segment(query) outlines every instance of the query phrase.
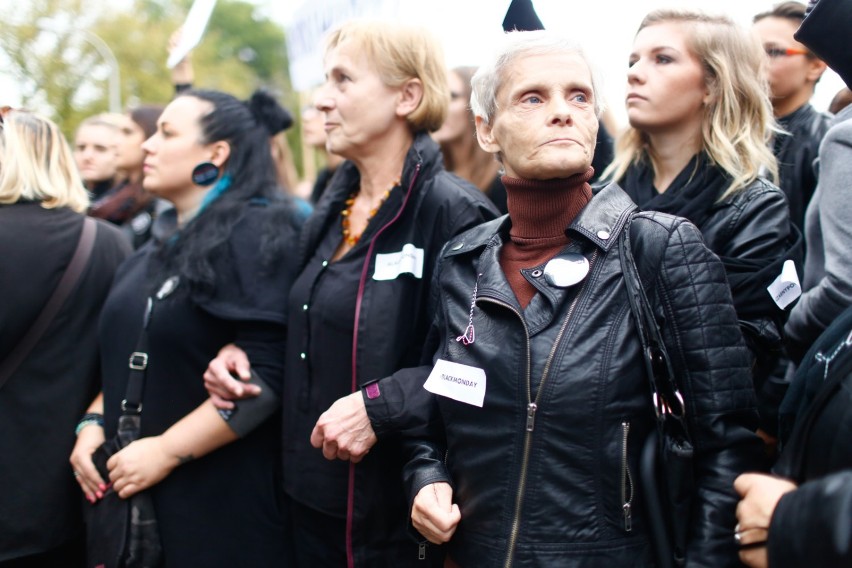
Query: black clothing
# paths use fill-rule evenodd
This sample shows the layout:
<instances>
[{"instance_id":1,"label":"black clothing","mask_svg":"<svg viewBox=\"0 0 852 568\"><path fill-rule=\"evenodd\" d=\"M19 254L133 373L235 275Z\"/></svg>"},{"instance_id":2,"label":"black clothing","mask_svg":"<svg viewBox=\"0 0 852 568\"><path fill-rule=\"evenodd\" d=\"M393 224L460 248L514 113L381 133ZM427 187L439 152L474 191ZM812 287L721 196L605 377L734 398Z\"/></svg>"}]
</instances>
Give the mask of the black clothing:
<instances>
[{"instance_id":1,"label":"black clothing","mask_svg":"<svg viewBox=\"0 0 852 568\"><path fill-rule=\"evenodd\" d=\"M149 240L154 222L158 214L171 207L163 201L156 198L144 189L141 182L132 182L124 180L97 196L91 205L89 211L90 216L106 220L120 227L133 248L137 249Z\"/></svg>"},{"instance_id":2,"label":"black clothing","mask_svg":"<svg viewBox=\"0 0 852 568\"><path fill-rule=\"evenodd\" d=\"M817 185L817 178L814 163L817 159L820 143L828 129L831 116L817 111L808 103L793 112L778 119L779 126L790 134L777 134L773 146L773 152L778 162L779 170L779 186L787 197L791 220L801 232L804 232L804 214Z\"/></svg>"},{"instance_id":3,"label":"black clothing","mask_svg":"<svg viewBox=\"0 0 852 568\"><path fill-rule=\"evenodd\" d=\"M593 159L591 165L595 172L593 177L589 183L593 183L599 180L604 171L610 164L614 158L614 141L612 136L605 127L603 123L600 123L596 139L596 144Z\"/></svg>"},{"instance_id":4,"label":"black clothing","mask_svg":"<svg viewBox=\"0 0 852 568\"><path fill-rule=\"evenodd\" d=\"M653 169L645 162L631 166L621 181L625 191L642 209L665 212L687 218L698 227L707 245L723 262L742 330L756 363L753 373L757 390L761 390L766 379L775 367L780 356L782 331L791 307L781 310L766 289L781 273L784 261L790 259L794 261L800 275L802 263L802 243L798 232L790 222L786 199L779 189L763 179L758 179L732 196L718 200L730 183L730 177L719 168L710 164L704 154L695 156L664 192L660 194L653 184Z\"/></svg>"},{"instance_id":5,"label":"black clothing","mask_svg":"<svg viewBox=\"0 0 852 568\"><path fill-rule=\"evenodd\" d=\"M846 0L811 0L805 18L794 35L795 39L805 45L810 49L844 80L847 87L852 88L852 52L846 47L850 29L852 29L852 9Z\"/></svg>"},{"instance_id":6,"label":"black clothing","mask_svg":"<svg viewBox=\"0 0 852 568\"><path fill-rule=\"evenodd\" d=\"M359 173L352 162L342 163L303 232L300 247L301 273L291 293L284 397L284 479L287 495L301 503L335 517L342 513L351 519L354 566L397 566L418 563L418 545L405 533L407 510L399 472L403 464L396 443L381 442L357 465L327 460L310 443L310 434L320 414L339 398L354 391L364 383L418 362L430 319L426 307L430 278L439 250L448 238L497 214L480 190L445 171L437 144L425 133L418 134L405 160L400 187L395 188L371 220L357 244L337 262L328 262L341 239L340 213L359 182ZM403 271L384 279L376 264L392 265L393 257L419 274ZM345 490L349 483L354 483L354 493ZM411 260L422 253L422 261Z\"/></svg>"},{"instance_id":7,"label":"black clothing","mask_svg":"<svg viewBox=\"0 0 852 568\"><path fill-rule=\"evenodd\" d=\"M293 546L295 558L295 566L310 568L340 568L346 565L346 517L335 517L324 514L285 495L284 499L286 504L288 517L295 520L292 530L292 541L298 544Z\"/></svg>"},{"instance_id":8,"label":"black clothing","mask_svg":"<svg viewBox=\"0 0 852 568\"><path fill-rule=\"evenodd\" d=\"M798 566L852 566L852 526L849 521L852 516L852 452L850 448L852 433L852 311L849 307L816 341L800 365L790 392L805 410L800 413L791 439L784 447L774 473L799 483L799 488L781 498L771 519L768 548L770 566L784 568Z\"/></svg>"},{"instance_id":9,"label":"black clothing","mask_svg":"<svg viewBox=\"0 0 852 568\"><path fill-rule=\"evenodd\" d=\"M454 499L461 509L461 520L447 554L462 566L498 566L510 557L516 566L649 566L653 559L641 486L636 482L642 443L655 424L641 349L626 296L617 243L626 220L636 205L613 183L597 193L566 230L571 242L556 258L577 252L589 259L590 271L582 282L562 289L548 284L537 269L524 271L539 293L523 311L509 289L497 259L509 236L511 217L486 223L451 240L442 252L433 287L436 318L429 336L437 358L484 370L486 386L482 408L434 395L432 404L408 409L431 427L411 439L411 461L404 470L410 499L427 484L445 480L454 484ZM754 465L761 445L752 431L757 423L748 354L739 329L722 265L704 245L696 227L682 219L654 212L640 214L631 224L633 250L683 392L694 445L696 482L687 555L690 566L738 566L733 537L735 497L733 478ZM475 341L467 347L455 339L469 323L471 298L475 293ZM430 366L401 372L378 385L406 379L422 386ZM394 407L385 418L391 422L404 411ZM659 265L643 265L651 257L661 258ZM423 401L420 394L405 402Z\"/></svg>"},{"instance_id":10,"label":"black clothing","mask_svg":"<svg viewBox=\"0 0 852 568\"><path fill-rule=\"evenodd\" d=\"M80 487L73 478L69 460L75 442L74 427L98 392L100 380L96 326L98 315L118 265L131 251L119 231L105 222L98 222L94 247L89 261L75 289L29 356L0 390L0 508L0 562L14 558L44 553L73 539L82 531ZM66 208L46 209L36 202L19 202L11 205L0 205L0 257L3 267L0 271L0 360L4 359L30 327L55 289L76 248L85 217Z\"/></svg>"},{"instance_id":11,"label":"black clothing","mask_svg":"<svg viewBox=\"0 0 852 568\"><path fill-rule=\"evenodd\" d=\"M498 174L489 186L485 191L486 195L492 203L501 214L505 214L508 212L507 201L507 194L501 178L502 176Z\"/></svg>"},{"instance_id":12,"label":"black clothing","mask_svg":"<svg viewBox=\"0 0 852 568\"><path fill-rule=\"evenodd\" d=\"M315 180L309 200L311 205L317 204L320 200L331 180L336 170L326 167L320 169Z\"/></svg>"},{"instance_id":13,"label":"black clothing","mask_svg":"<svg viewBox=\"0 0 852 568\"><path fill-rule=\"evenodd\" d=\"M159 435L207 399L201 375L222 346L234 342L247 352L257 373L279 394L282 380L286 316L286 298L295 270L294 258L280 258L270 265L264 264L259 227L265 225L268 208L262 203L246 204L228 239L228 251L213 263L217 279L213 293L203 297L187 291L186 283L179 283L176 290L155 304L148 331L149 357L144 389L141 427L143 436ZM205 566L278 566L287 552L284 542L284 519L280 499L278 419L277 415L244 437L205 456L177 467L169 476L151 488L160 529L166 567ZM103 310L99 330L102 348L105 431L108 438L114 434L128 378L127 360L138 339L146 298L158 290L169 274L163 276L157 251L159 246L180 246L180 233L164 242L152 240L122 265ZM292 232L288 239L296 241L296 228L291 224L282 224L278 230ZM163 214L157 224L173 221L173 215Z\"/></svg>"}]
</instances>

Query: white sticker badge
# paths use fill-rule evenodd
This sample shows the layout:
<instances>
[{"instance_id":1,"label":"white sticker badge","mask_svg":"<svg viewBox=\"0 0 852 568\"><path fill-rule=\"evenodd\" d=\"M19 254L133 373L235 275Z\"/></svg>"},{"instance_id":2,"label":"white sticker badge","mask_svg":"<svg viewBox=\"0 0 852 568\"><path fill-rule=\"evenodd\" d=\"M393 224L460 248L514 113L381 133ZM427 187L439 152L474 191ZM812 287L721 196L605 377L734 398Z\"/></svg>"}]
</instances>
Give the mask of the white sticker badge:
<instances>
[{"instance_id":1,"label":"white sticker badge","mask_svg":"<svg viewBox=\"0 0 852 568\"><path fill-rule=\"evenodd\" d=\"M437 395L448 397L454 400L479 407L483 406L486 387L486 377L483 369L439 359L424 384L425 389Z\"/></svg>"},{"instance_id":2,"label":"white sticker badge","mask_svg":"<svg viewBox=\"0 0 852 568\"><path fill-rule=\"evenodd\" d=\"M402 274L409 273L413 275L417 278L422 278L424 255L424 250L409 243L404 245L401 251L396 253L380 254L376 255L375 269L373 279L378 281L391 280L395 279Z\"/></svg>"},{"instance_id":3,"label":"white sticker badge","mask_svg":"<svg viewBox=\"0 0 852 568\"><path fill-rule=\"evenodd\" d=\"M800 296L802 292L798 276L794 262L788 259L783 265L782 272L776 279L767 289L776 304L783 310Z\"/></svg>"}]
</instances>

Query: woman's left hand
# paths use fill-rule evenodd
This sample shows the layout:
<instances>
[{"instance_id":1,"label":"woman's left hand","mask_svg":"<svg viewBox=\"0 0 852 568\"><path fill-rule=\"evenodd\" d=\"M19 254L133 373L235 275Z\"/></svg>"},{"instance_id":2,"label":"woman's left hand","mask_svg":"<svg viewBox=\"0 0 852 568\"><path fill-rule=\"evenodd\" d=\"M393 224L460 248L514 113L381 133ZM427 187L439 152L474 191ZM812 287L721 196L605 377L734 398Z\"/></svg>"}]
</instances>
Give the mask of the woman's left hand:
<instances>
[{"instance_id":1,"label":"woman's left hand","mask_svg":"<svg viewBox=\"0 0 852 568\"><path fill-rule=\"evenodd\" d=\"M147 489L164 479L179 463L178 459L165 452L160 435L140 439L133 442L110 458L107 463L113 488L121 498L126 499L138 492Z\"/></svg>"},{"instance_id":2,"label":"woman's left hand","mask_svg":"<svg viewBox=\"0 0 852 568\"><path fill-rule=\"evenodd\" d=\"M778 502L784 494L796 489L797 485L788 480L763 474L742 474L735 480L734 487L741 498L736 510L737 520L736 537L741 548L739 555L741 561L752 568L764 568L768 566L767 542L771 519Z\"/></svg>"}]
</instances>

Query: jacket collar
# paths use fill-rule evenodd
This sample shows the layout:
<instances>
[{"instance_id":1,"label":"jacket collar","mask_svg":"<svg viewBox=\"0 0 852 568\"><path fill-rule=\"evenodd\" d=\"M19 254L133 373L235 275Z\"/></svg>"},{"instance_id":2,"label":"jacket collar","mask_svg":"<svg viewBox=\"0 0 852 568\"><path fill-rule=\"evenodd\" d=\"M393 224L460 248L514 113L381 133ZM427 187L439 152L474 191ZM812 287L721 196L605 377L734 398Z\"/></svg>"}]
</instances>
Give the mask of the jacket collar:
<instances>
[{"instance_id":1,"label":"jacket collar","mask_svg":"<svg viewBox=\"0 0 852 568\"><path fill-rule=\"evenodd\" d=\"M345 201L359 182L361 176L353 162L347 160L336 169L327 189L303 228L301 235L298 254L300 269L307 262L323 236L330 229L330 225L337 222L339 212L343 209ZM438 144L424 131L416 133L405 159L401 180L401 185L406 191L412 181L418 164L420 169L414 190L415 194L422 185L424 180L432 177L443 168L443 161ZM397 199L393 194L388 200L392 202Z\"/></svg>"},{"instance_id":2,"label":"jacket collar","mask_svg":"<svg viewBox=\"0 0 852 568\"><path fill-rule=\"evenodd\" d=\"M606 252L615 245L616 238L625 224L630 213L638 209L636 205L617 183L613 182L601 188L595 188L595 193L589 203L581 211L565 231L569 237L581 236ZM453 256L486 246L494 240L494 245L501 244L507 237L512 222L507 214L501 217L480 225L451 240L446 247L444 256Z\"/></svg>"}]
</instances>

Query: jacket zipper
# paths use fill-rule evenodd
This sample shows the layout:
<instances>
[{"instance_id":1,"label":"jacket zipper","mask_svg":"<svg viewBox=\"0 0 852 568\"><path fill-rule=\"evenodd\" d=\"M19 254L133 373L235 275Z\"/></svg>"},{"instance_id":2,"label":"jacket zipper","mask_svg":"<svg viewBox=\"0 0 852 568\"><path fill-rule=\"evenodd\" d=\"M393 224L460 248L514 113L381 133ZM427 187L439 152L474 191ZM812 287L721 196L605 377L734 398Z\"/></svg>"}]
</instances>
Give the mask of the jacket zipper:
<instances>
[{"instance_id":1,"label":"jacket zipper","mask_svg":"<svg viewBox=\"0 0 852 568\"><path fill-rule=\"evenodd\" d=\"M352 392L356 392L358 388L357 383L357 363L358 329L363 296L370 264L376 242L385 230L396 222L400 217L405 209L419 175L422 164L422 160L417 163L403 202L395 216L387 223L379 229L370 241L362 270L357 294L354 321L351 362L352 368L352 382L351 386ZM349 466L346 526L345 539L347 562L347 568L355 568L352 534L354 515L355 464L350 461Z\"/></svg>"},{"instance_id":2,"label":"jacket zipper","mask_svg":"<svg viewBox=\"0 0 852 568\"><path fill-rule=\"evenodd\" d=\"M624 522L624 528L626 532L632 532L632 502L634 493L634 489L632 475L630 471L627 457L628 453L628 439L630 428L630 423L626 421L621 422L622 430L622 443L621 466L621 491L622 511Z\"/></svg>"},{"instance_id":3,"label":"jacket zipper","mask_svg":"<svg viewBox=\"0 0 852 568\"><path fill-rule=\"evenodd\" d=\"M504 567L511 568L519 531L520 517L523 504L531 446L532 436L535 424L535 415L538 409L540 398L548 377L551 364L579 299L583 294L586 284L584 283L581 289L572 301L558 334L555 339L542 373L535 399L532 401L531 388L531 368L530 364L531 354L529 329L521 313L510 304L487 298L482 299L499 304L513 311L519 318L524 326L527 346L527 368L526 377L528 400L524 445L520 476L515 504L515 508ZM590 273L596 259L598 252L596 249L590 261Z\"/></svg>"}]
</instances>

